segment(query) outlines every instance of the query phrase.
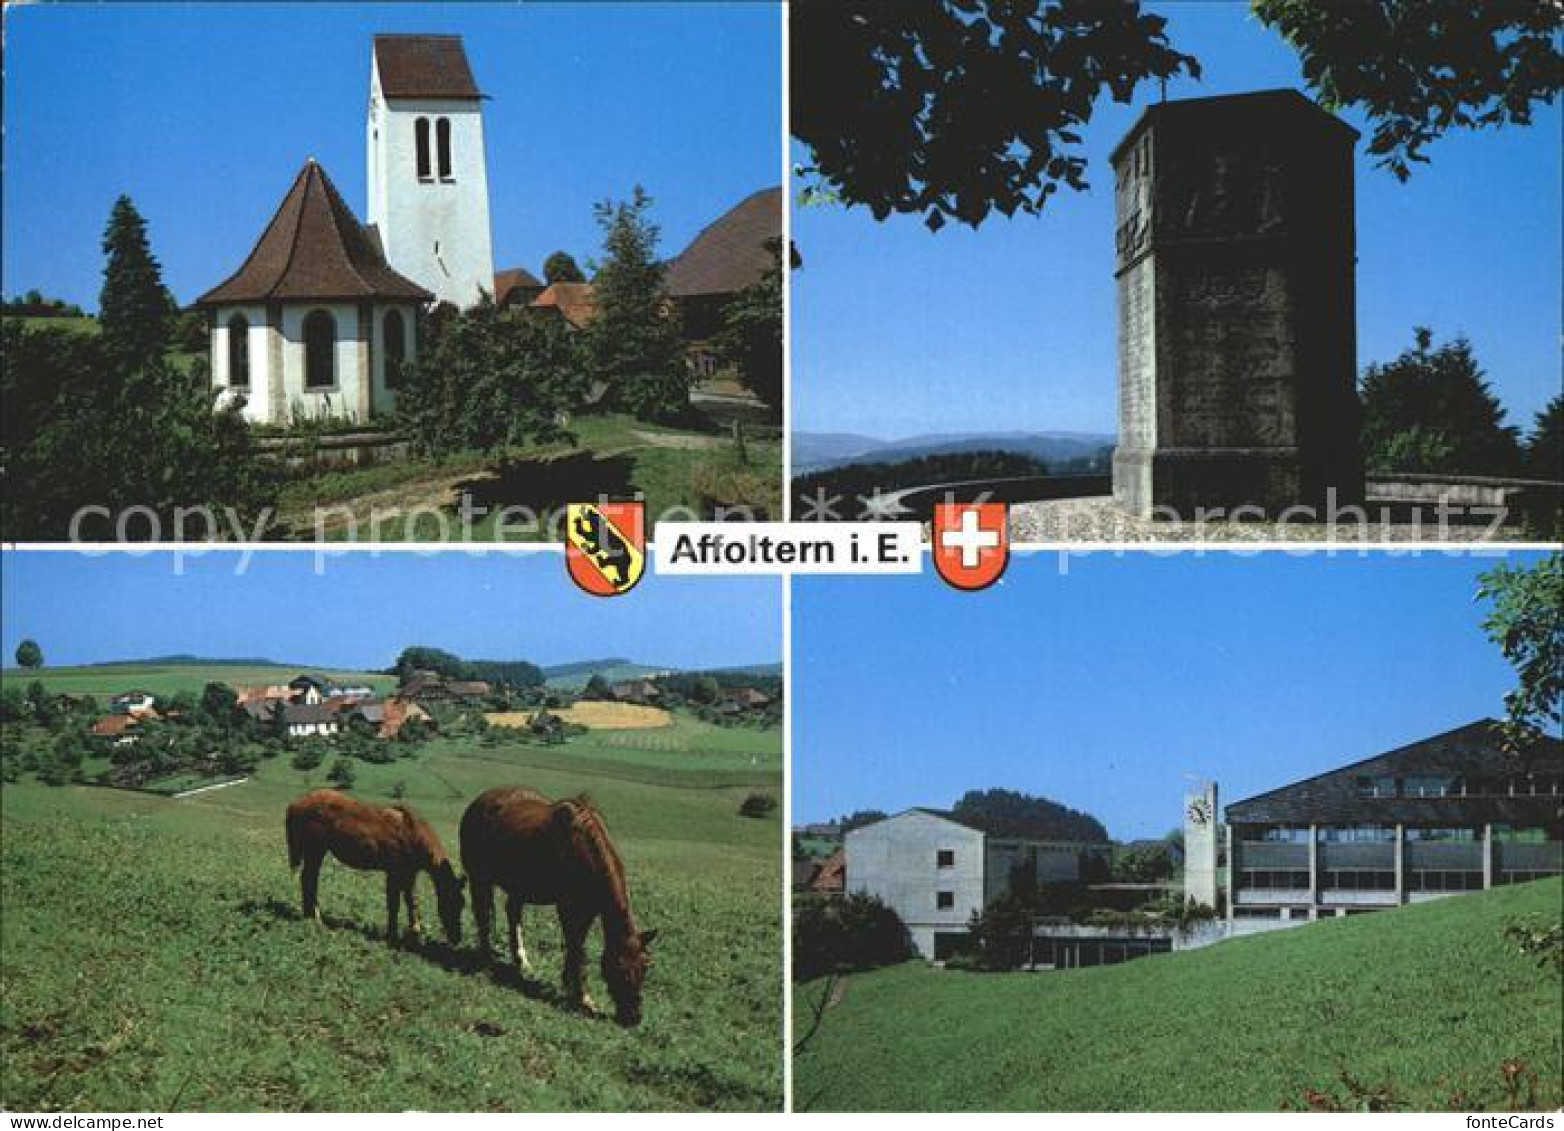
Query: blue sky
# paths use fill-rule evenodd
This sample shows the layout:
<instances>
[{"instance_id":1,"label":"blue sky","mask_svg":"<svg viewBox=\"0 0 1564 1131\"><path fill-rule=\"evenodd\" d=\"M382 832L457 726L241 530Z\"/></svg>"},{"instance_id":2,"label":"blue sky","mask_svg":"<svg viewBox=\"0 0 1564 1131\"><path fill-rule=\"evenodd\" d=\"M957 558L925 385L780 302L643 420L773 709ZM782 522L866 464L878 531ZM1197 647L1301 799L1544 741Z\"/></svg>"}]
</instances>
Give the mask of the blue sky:
<instances>
[{"instance_id":1,"label":"blue sky","mask_svg":"<svg viewBox=\"0 0 1564 1131\"><path fill-rule=\"evenodd\" d=\"M66 552L11 552L3 557L0 645L8 666L21 638L36 638L51 666L184 653L214 658L258 658L324 667L385 668L410 643L441 647L468 658L525 659L543 665L618 656L649 664L692 669L779 662L782 658L780 582L774 578L703 578L647 577L630 593L607 600L583 594L567 579L562 555L550 552L489 556L357 553L327 557L324 573L316 575L312 552L257 552L243 577L234 575L238 553L221 550L185 559L181 577L170 554L91 556Z\"/></svg>"},{"instance_id":2,"label":"blue sky","mask_svg":"<svg viewBox=\"0 0 1564 1131\"><path fill-rule=\"evenodd\" d=\"M1053 553L1015 557L1000 585L976 595L959 593L929 575L875 579L798 578L793 581L793 791L795 820L822 820L858 809L948 805L970 788L1004 787L1039 794L1100 817L1115 837L1156 836L1177 825L1190 776L1218 781L1224 804L1500 712L1512 671L1479 628L1486 610L1474 602L1476 578L1499 559L1434 552L1341 557L1246 552L1070 556L1064 577Z\"/></svg>"},{"instance_id":3,"label":"blue sky","mask_svg":"<svg viewBox=\"0 0 1564 1131\"><path fill-rule=\"evenodd\" d=\"M1040 218L991 219L977 232L952 224L932 235L915 215L876 223L867 209L832 206L794 208L793 235L805 265L794 277L794 421L798 430L855 432L889 439L926 432L1018 430L1115 431L1116 387L1111 148L1159 91L1149 83L1130 107L1104 100L1085 135L1090 192L1056 194ZM1392 359L1411 344L1414 325L1429 325L1441 338L1465 332L1515 422L1529 430L1534 413L1559 391L1561 196L1561 112L1555 103L1525 129L1452 134L1427 149L1432 160L1403 185L1365 159L1360 141L1357 177L1359 365ZM1169 99L1303 85L1297 56L1277 34L1251 18L1245 3L1152 2L1148 6L1167 16L1174 45L1203 62L1203 79L1169 83Z\"/></svg>"},{"instance_id":4,"label":"blue sky","mask_svg":"<svg viewBox=\"0 0 1564 1131\"><path fill-rule=\"evenodd\" d=\"M486 102L486 144L496 265L539 269L546 254L563 247L584 263L601 248L591 206L607 196L626 198L637 181L653 196L666 254L675 254L704 226L754 190L780 182L780 16L770 3L601 5L117 5L8 7L6 12L4 290L7 295L33 288L95 309L101 281L101 236L115 196L128 192L149 223L153 248L178 299L188 302L238 268L307 157L319 160L362 220L365 212L365 122L371 35L378 31L460 33Z\"/></svg>"}]
</instances>

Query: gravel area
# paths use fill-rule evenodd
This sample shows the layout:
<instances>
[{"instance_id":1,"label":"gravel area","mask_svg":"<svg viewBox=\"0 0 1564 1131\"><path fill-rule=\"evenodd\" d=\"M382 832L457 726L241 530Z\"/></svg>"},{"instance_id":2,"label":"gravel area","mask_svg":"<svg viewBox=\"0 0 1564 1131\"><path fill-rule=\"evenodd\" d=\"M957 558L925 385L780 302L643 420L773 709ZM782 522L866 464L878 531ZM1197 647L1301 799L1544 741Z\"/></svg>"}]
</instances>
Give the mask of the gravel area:
<instances>
[{"instance_id":1,"label":"gravel area","mask_svg":"<svg viewBox=\"0 0 1564 1131\"><path fill-rule=\"evenodd\" d=\"M1492 527L1488 520L1466 525L1440 524L1435 520L1417 524L1403 515L1385 519L1371 504L1370 523L1234 522L1230 521L1190 522L1140 519L1116 507L1108 496L1012 504L1010 511L1010 539L1013 544L1033 542L1336 542L1344 544L1391 542L1467 543L1490 541L1532 541L1519 526Z\"/></svg>"}]
</instances>

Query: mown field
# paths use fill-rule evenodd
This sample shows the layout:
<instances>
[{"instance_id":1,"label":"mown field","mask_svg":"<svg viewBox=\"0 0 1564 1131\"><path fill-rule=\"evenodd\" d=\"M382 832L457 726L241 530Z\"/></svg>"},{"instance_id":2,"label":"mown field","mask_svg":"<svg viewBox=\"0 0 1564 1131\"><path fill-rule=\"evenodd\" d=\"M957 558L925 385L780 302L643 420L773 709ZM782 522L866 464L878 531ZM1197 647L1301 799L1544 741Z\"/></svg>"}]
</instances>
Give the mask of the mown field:
<instances>
[{"instance_id":1,"label":"mown field","mask_svg":"<svg viewBox=\"0 0 1564 1131\"><path fill-rule=\"evenodd\" d=\"M144 690L160 696L171 696L182 691L199 695L208 681L220 681L235 687L286 682L304 671L346 684L370 686L383 693L395 689L396 677L379 673L311 668L204 662L196 664L134 664L49 667L32 671L8 667L0 676L0 684L24 688L37 679L52 693L95 697L106 707L106 700L116 694L131 690Z\"/></svg>"},{"instance_id":2,"label":"mown field","mask_svg":"<svg viewBox=\"0 0 1564 1131\"><path fill-rule=\"evenodd\" d=\"M637 704L605 701L581 701L566 707L553 709L549 712L568 723L584 726L594 730L641 730L671 727L673 719L669 712L662 708ZM530 710L487 713L485 717L490 724L518 728L527 726L536 712Z\"/></svg>"},{"instance_id":3,"label":"mown field","mask_svg":"<svg viewBox=\"0 0 1564 1131\"><path fill-rule=\"evenodd\" d=\"M647 983L644 1024L635 1031L566 1010L559 991L560 941L551 911L532 909L526 922L537 981L479 966L469 931L456 951L439 939L428 883L419 881L427 938L419 948L389 949L382 935L384 908L381 879L327 862L321 884L325 929L299 919L297 883L287 866L281 820L287 802L323 779L273 758L245 784L177 801L108 789L11 783L0 792L0 959L0 1104L11 1109L264 1110L778 1109L781 1105L781 822L739 817L739 803L752 791L780 794L780 736L733 732L741 745L764 739L771 751L760 768L723 768L750 755L740 748L725 759L665 756L657 765L588 737L557 748L441 738L424 746L415 759L357 767L356 795L385 801L398 786L456 853L458 816L470 799L493 784L526 784L557 797L589 790L624 856L640 926L660 930ZM601 934L593 931L588 980L600 1002L607 999L596 970Z\"/></svg>"},{"instance_id":4,"label":"mown field","mask_svg":"<svg viewBox=\"0 0 1564 1131\"><path fill-rule=\"evenodd\" d=\"M1564 1100L1564 992L1559 973L1522 954L1503 932L1516 919L1549 924L1564 915L1564 885L1554 879L1217 944L1211 948L1143 959L1119 966L1034 974L961 973L914 963L846 978L816 1033L795 1056L794 1103L799 1110L1261 1111L1305 1107L1310 1088L1351 1109L1368 1103L1342 1080L1344 1072L1390 1107L1417 1110L1508 1108L1513 1102L1503 1066L1511 1064L1523 1106L1556 1109ZM795 1030L802 1037L826 987L824 980L797 987Z\"/></svg>"}]
</instances>

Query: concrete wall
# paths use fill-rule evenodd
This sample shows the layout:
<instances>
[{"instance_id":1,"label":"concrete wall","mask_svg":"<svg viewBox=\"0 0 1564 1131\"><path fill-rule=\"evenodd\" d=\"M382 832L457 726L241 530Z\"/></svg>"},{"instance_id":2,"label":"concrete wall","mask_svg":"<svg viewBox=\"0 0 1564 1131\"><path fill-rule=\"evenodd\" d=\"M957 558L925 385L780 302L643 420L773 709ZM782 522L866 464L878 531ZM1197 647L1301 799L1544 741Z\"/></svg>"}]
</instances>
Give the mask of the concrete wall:
<instances>
[{"instance_id":1,"label":"concrete wall","mask_svg":"<svg viewBox=\"0 0 1564 1131\"><path fill-rule=\"evenodd\" d=\"M915 946L924 957L933 958L935 932L963 932L972 913L984 905L985 834L931 814L910 811L850 832L844 838L847 890L875 895L895 911L909 928ZM939 850L954 851L953 865L941 868L937 863ZM952 892L952 907L939 909L937 892Z\"/></svg>"},{"instance_id":2,"label":"concrete wall","mask_svg":"<svg viewBox=\"0 0 1564 1131\"><path fill-rule=\"evenodd\" d=\"M273 382L278 378L272 371L266 308L259 304L218 308L212 315L210 365L213 387L221 393L219 404L224 405L242 392L246 399L243 415L247 421L262 423L267 421ZM229 369L230 324L235 315L242 315L248 322L249 369L250 378L248 388L235 389Z\"/></svg>"},{"instance_id":3,"label":"concrete wall","mask_svg":"<svg viewBox=\"0 0 1564 1131\"><path fill-rule=\"evenodd\" d=\"M478 100L399 100L388 103L382 96L378 73L373 66L366 133L368 201L366 210L368 222L377 226L389 264L397 271L435 293L437 298L465 308L478 301L480 288L492 292L494 275L481 104ZM420 179L417 170L416 123L421 117L429 119L432 178ZM452 174L447 180L438 177L437 121L442 118L450 122Z\"/></svg>"}]
</instances>

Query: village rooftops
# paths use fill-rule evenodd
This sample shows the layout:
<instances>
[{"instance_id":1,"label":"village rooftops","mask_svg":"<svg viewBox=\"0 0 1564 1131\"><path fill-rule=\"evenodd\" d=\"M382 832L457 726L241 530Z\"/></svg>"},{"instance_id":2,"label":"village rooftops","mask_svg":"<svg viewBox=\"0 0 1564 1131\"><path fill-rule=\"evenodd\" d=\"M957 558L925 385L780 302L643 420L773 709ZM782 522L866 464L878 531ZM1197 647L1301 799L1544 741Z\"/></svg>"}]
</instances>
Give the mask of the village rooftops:
<instances>
[{"instance_id":1,"label":"village rooftops","mask_svg":"<svg viewBox=\"0 0 1564 1131\"><path fill-rule=\"evenodd\" d=\"M1038 836L1019 829L1016 821L980 816L957 815L954 811L920 806L916 806L881 820L890 820L908 813L919 813L938 818L1000 840L1023 841L1029 844L1063 846L1090 845L1102 845L1109 842Z\"/></svg>"},{"instance_id":2,"label":"village rooftops","mask_svg":"<svg viewBox=\"0 0 1564 1131\"><path fill-rule=\"evenodd\" d=\"M278 717L285 726L299 724L325 723L336 721L338 711L325 704L298 704L290 703L282 706Z\"/></svg>"},{"instance_id":3,"label":"village rooftops","mask_svg":"<svg viewBox=\"0 0 1564 1131\"><path fill-rule=\"evenodd\" d=\"M561 282L548 285L526 309L555 313L576 330L583 328L596 317L597 307L594 289L592 283L572 283Z\"/></svg>"},{"instance_id":4,"label":"village rooftops","mask_svg":"<svg viewBox=\"0 0 1564 1131\"><path fill-rule=\"evenodd\" d=\"M376 34L373 40L374 64L378 72L382 94L388 100L439 99L472 100L484 97L477 87L460 36L441 34Z\"/></svg>"},{"instance_id":5,"label":"village rooftops","mask_svg":"<svg viewBox=\"0 0 1564 1131\"><path fill-rule=\"evenodd\" d=\"M312 301L381 298L431 302L433 294L393 270L313 157L306 162L247 259L237 272L198 299L197 306L276 301Z\"/></svg>"}]
</instances>

